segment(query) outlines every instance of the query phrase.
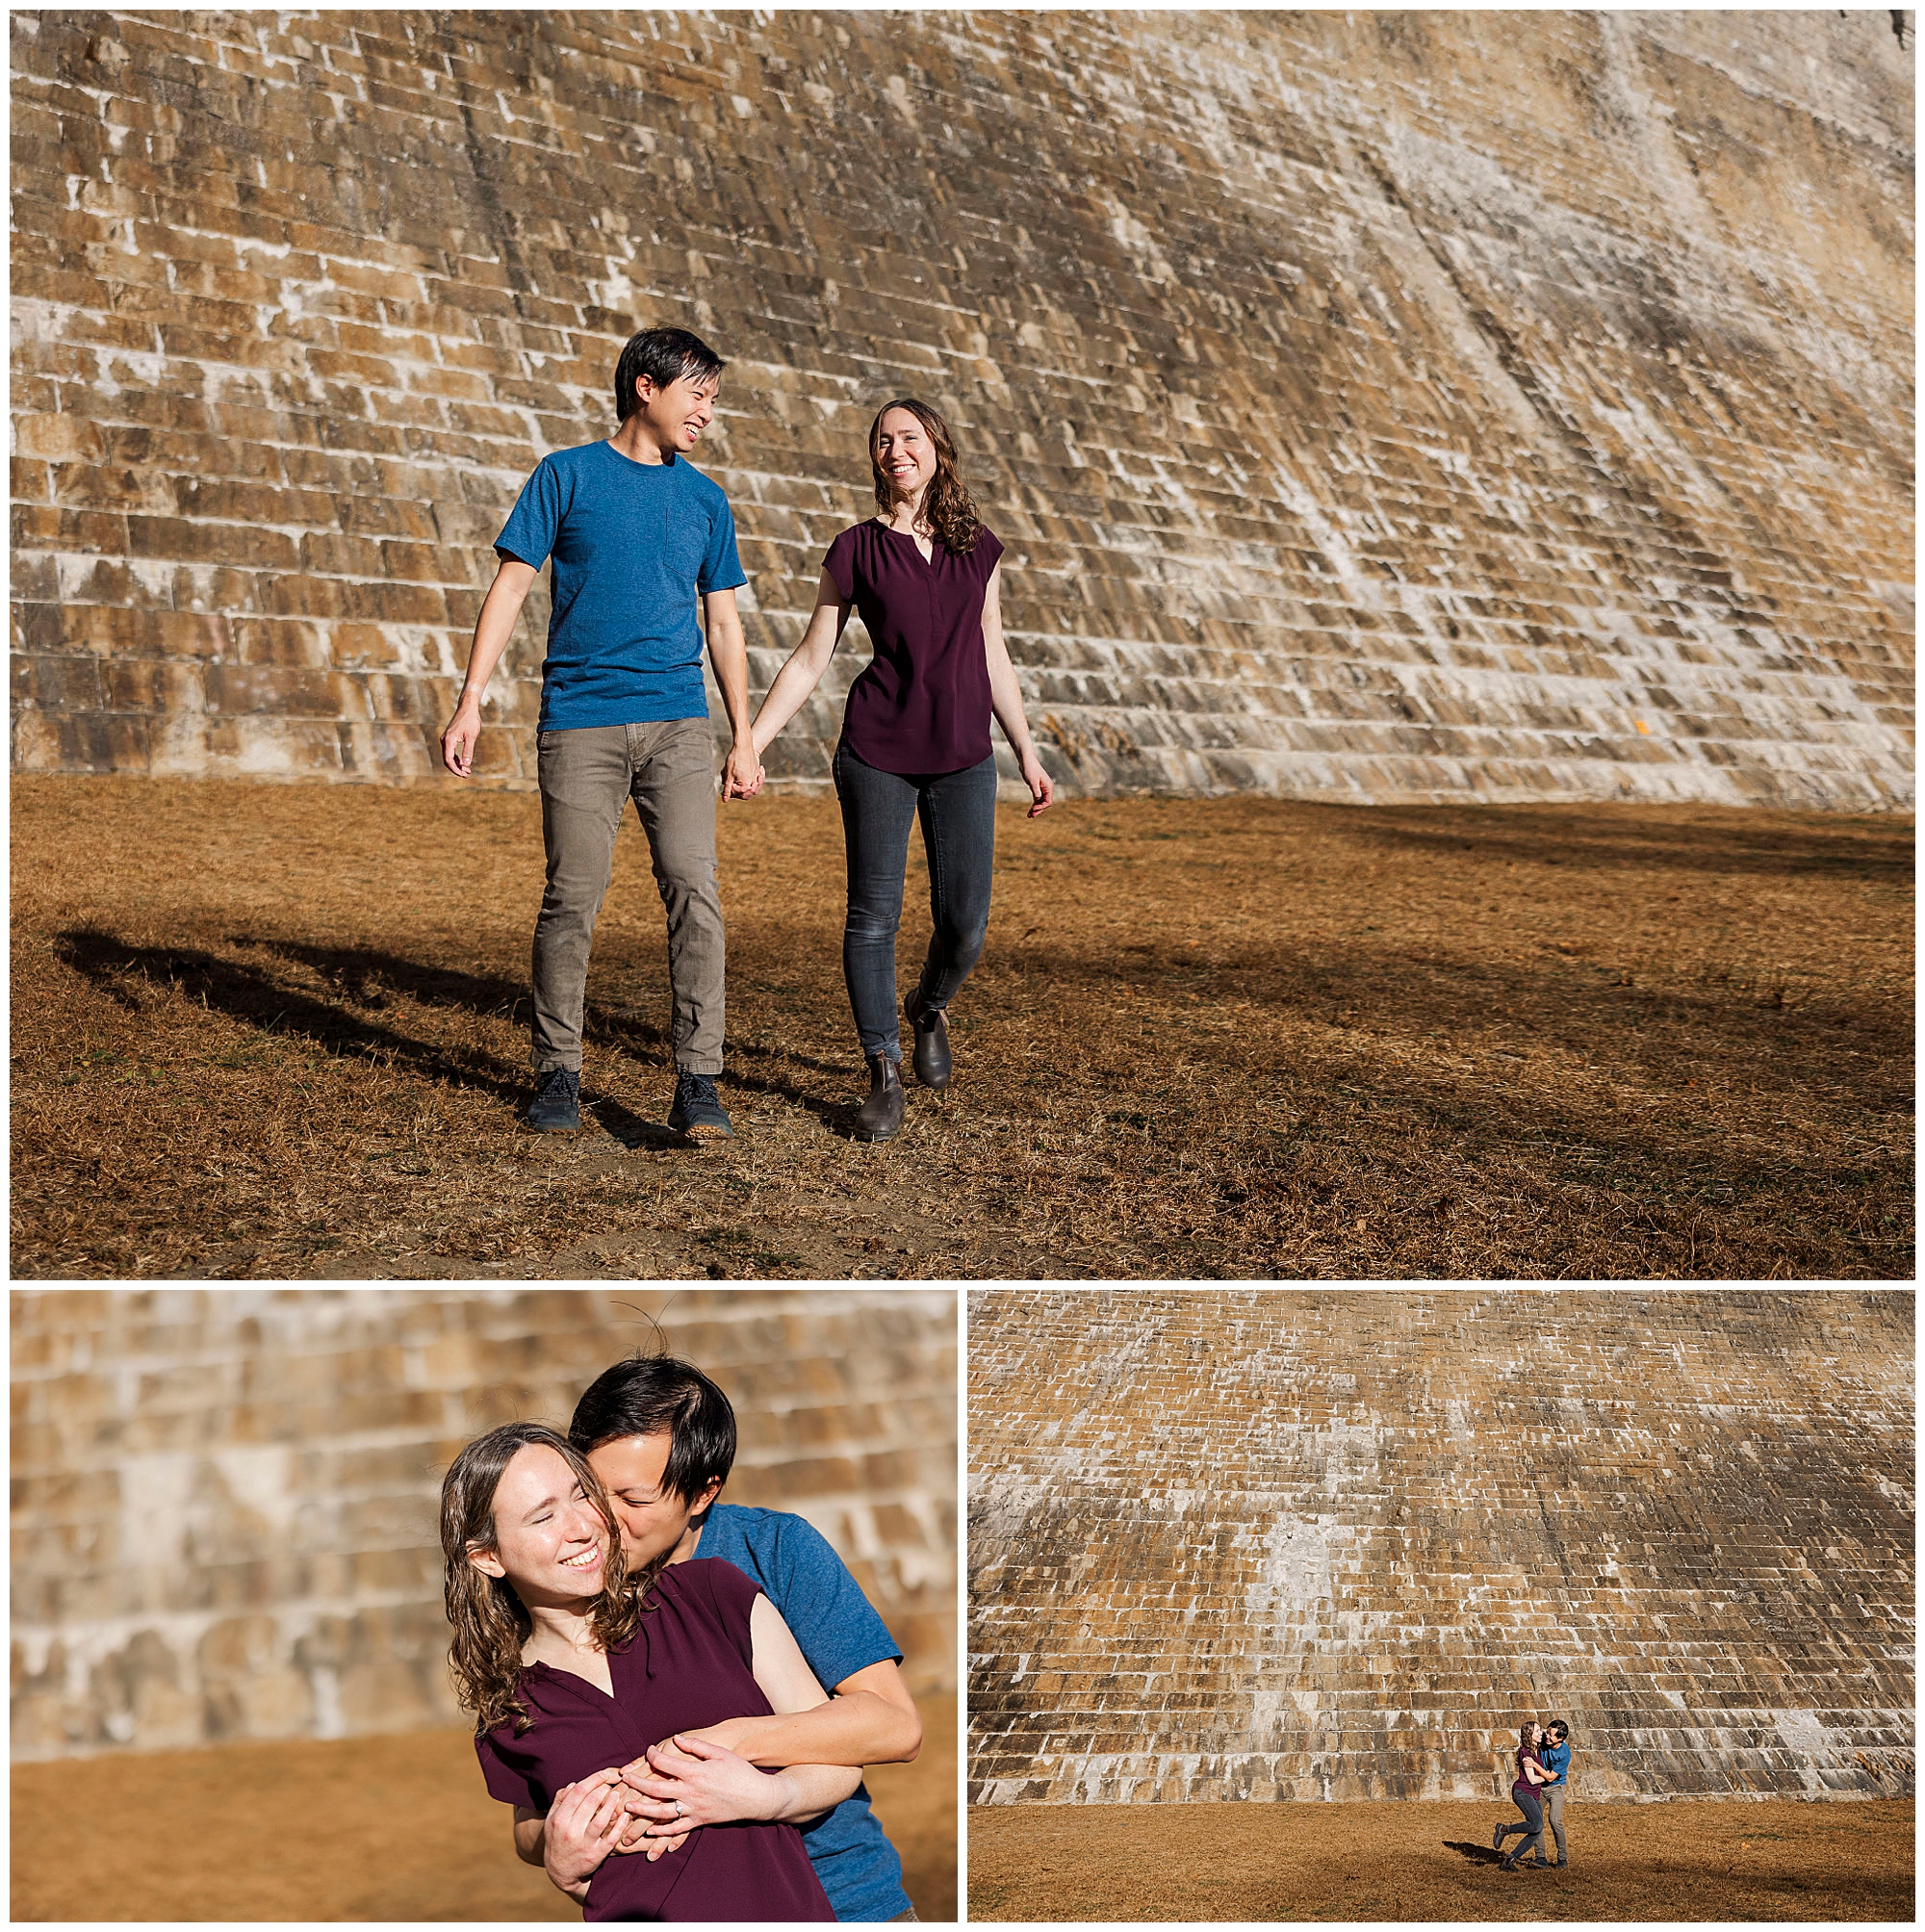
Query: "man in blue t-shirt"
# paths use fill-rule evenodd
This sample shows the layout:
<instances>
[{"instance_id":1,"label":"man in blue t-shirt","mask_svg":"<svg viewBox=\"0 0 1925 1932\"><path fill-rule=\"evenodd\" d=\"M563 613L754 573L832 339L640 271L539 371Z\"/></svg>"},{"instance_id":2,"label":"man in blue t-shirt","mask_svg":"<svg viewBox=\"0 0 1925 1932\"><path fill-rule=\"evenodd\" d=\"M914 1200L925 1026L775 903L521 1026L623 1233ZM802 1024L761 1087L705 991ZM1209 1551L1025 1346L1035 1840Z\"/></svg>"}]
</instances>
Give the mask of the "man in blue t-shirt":
<instances>
[{"instance_id":1,"label":"man in blue t-shirt","mask_svg":"<svg viewBox=\"0 0 1925 1932\"><path fill-rule=\"evenodd\" d=\"M908 1920L915 1916L901 1884L901 1861L873 1816L865 1788L813 1817L808 1767L912 1761L921 1746L921 1722L899 1671L901 1652L841 1560L821 1534L798 1515L717 1503L735 1453L735 1423L727 1396L700 1371L669 1356L622 1361L597 1378L578 1404L568 1433L600 1478L616 1514L630 1570L659 1559L725 1558L756 1581L784 1620L831 1702L809 1711L769 1717L733 1719L680 1740L659 1740L645 1762L623 1767L639 1822L616 1848L640 1849L648 1834L687 1818L690 1826L741 1816L719 1792L731 1764L791 1767L802 1837L838 1920ZM529 1863L544 1864L559 1886L584 1875L571 1860L600 1861L584 1835L549 1834L544 1814L516 1810L516 1850ZM585 1818L594 1800L573 1789L555 1795L555 1815ZM680 1838L656 1836L652 1842L676 1846Z\"/></svg>"},{"instance_id":2,"label":"man in blue t-shirt","mask_svg":"<svg viewBox=\"0 0 1925 1932\"><path fill-rule=\"evenodd\" d=\"M1568 1725L1562 1719L1553 1720L1546 1730L1546 1743L1539 1753L1541 1765L1553 1774L1553 1782L1543 1788L1542 1793L1548 1821L1556 1846L1556 1866L1568 1866L1564 1820L1564 1805L1569 1782L1568 1775L1571 1759Z\"/></svg>"},{"instance_id":3,"label":"man in blue t-shirt","mask_svg":"<svg viewBox=\"0 0 1925 1932\"><path fill-rule=\"evenodd\" d=\"M750 738L746 646L733 592L745 582L726 495L686 459L713 414L724 361L695 334L675 327L637 332L622 350L613 383L620 425L612 437L543 457L495 543L500 566L479 611L464 688L443 738L444 762L457 777L472 775L483 693L543 564L552 559L552 605L536 746L548 875L533 943L532 1062L538 1081L527 1122L550 1132L578 1128L582 1020L589 952L625 802L631 797L649 841L654 876L666 911L676 1086L668 1125L697 1141L732 1132L714 1084L723 1068L725 940L715 878L714 771L696 606L699 595L708 652L734 737L728 766L731 795L758 789L762 774Z\"/></svg>"}]
</instances>

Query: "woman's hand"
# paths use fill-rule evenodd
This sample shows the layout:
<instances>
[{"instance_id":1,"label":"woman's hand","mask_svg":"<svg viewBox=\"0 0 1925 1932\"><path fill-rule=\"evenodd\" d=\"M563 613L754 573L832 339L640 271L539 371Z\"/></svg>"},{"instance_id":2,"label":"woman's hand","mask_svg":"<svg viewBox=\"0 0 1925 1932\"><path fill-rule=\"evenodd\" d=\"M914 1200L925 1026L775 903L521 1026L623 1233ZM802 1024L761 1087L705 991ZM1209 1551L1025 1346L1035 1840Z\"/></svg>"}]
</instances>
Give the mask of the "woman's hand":
<instances>
[{"instance_id":1,"label":"woman's hand","mask_svg":"<svg viewBox=\"0 0 1925 1932\"><path fill-rule=\"evenodd\" d=\"M641 1853L651 1864L680 1848L694 1828L681 1822L674 1805L643 1796L625 1781L622 1792L629 1818L615 1850L625 1853ZM670 1823L671 1836L655 1836L653 1826L661 1821ZM647 1776L646 1760L636 1760L634 1776Z\"/></svg>"},{"instance_id":2,"label":"woman's hand","mask_svg":"<svg viewBox=\"0 0 1925 1932\"><path fill-rule=\"evenodd\" d=\"M660 1839L704 1825L744 1819L768 1820L783 1812L787 1794L781 1774L766 1774L732 1751L691 1731L652 1746L644 1760L622 1768L625 1784L641 1797L653 1801L647 1834Z\"/></svg>"},{"instance_id":3,"label":"woman's hand","mask_svg":"<svg viewBox=\"0 0 1925 1932\"><path fill-rule=\"evenodd\" d=\"M1032 749L1020 761L1022 779L1031 791L1033 802L1026 816L1033 819L1053 803L1054 791L1053 782Z\"/></svg>"},{"instance_id":4,"label":"woman's hand","mask_svg":"<svg viewBox=\"0 0 1925 1932\"><path fill-rule=\"evenodd\" d=\"M623 1793L623 1772L611 1767L560 1790L549 1811L544 1829L544 1866L553 1884L578 1902L586 1897L589 1882L622 1837L629 1819Z\"/></svg>"}]
</instances>

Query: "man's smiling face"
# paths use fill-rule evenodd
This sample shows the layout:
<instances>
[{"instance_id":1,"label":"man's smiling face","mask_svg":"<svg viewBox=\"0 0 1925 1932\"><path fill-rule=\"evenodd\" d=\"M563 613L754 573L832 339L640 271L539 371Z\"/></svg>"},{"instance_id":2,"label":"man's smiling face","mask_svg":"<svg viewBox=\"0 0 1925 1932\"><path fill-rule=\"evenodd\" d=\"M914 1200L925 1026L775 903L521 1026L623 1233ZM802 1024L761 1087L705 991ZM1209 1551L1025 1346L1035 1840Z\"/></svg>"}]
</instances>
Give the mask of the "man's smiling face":
<instances>
[{"instance_id":1,"label":"man's smiling face","mask_svg":"<svg viewBox=\"0 0 1925 1932\"><path fill-rule=\"evenodd\" d=\"M615 1438L590 1451L587 1459L609 1498L623 1540L625 1558L631 1572L666 1554L673 1562L692 1556L700 1530L690 1524L712 1504L723 1483L716 1478L693 1499L685 1499L663 1486L673 1439L666 1432Z\"/></svg>"}]
</instances>

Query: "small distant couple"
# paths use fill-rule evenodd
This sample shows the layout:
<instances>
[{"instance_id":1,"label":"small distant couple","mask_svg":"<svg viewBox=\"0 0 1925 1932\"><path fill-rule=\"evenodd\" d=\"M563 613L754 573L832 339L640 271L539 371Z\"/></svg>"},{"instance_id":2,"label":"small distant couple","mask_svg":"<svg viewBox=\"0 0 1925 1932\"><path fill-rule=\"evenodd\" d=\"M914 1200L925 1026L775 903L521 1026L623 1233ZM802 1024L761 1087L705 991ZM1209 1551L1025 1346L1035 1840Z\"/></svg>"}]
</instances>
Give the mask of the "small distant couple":
<instances>
[{"instance_id":1,"label":"small distant couple","mask_svg":"<svg viewBox=\"0 0 1925 1932\"><path fill-rule=\"evenodd\" d=\"M513 1807L515 1851L583 1907L585 1920L747 1921L913 1920L897 1855L871 1813L860 1766L915 1758L922 1729L890 1636L834 1550L804 1519L783 1512L719 1504L736 1447L735 1418L723 1391L691 1364L657 1356L617 1363L584 1391L566 1435L536 1422L500 1426L462 1449L442 1484L441 1526L452 1671L463 1707L475 1713L476 1751L489 1794Z\"/></svg>"},{"instance_id":2,"label":"small distant couple","mask_svg":"<svg viewBox=\"0 0 1925 1932\"><path fill-rule=\"evenodd\" d=\"M952 1077L946 1011L980 956L988 920L997 778L988 727L998 719L1032 796L1031 818L1052 804L1053 786L1036 753L1000 624L1000 540L980 519L941 415L915 398L886 403L872 424L867 447L878 514L844 530L827 547L809 625L750 721L746 644L734 594L745 581L726 494L687 460L715 409L724 359L690 331L663 326L635 333L621 352L613 380L619 425L613 436L544 457L495 542L500 567L478 614L464 687L442 741L447 768L472 775L483 693L543 564L552 557L552 607L536 746L548 875L533 942L532 1127L565 1132L578 1126L587 958L626 800L634 800L667 917L675 1088L668 1126L697 1142L732 1134L715 1084L723 1069L725 939L716 883L714 770L696 603L732 736L721 794L748 798L763 787L762 753L817 686L853 609L861 615L876 655L852 684L833 765L847 848L844 976L871 1088L855 1120L858 1139L886 1142L905 1124L895 953L911 824L919 818L929 866L933 933L919 978L905 1002L918 1081L939 1091Z\"/></svg>"},{"instance_id":3,"label":"small distant couple","mask_svg":"<svg viewBox=\"0 0 1925 1932\"><path fill-rule=\"evenodd\" d=\"M1525 1834L1516 1851L1500 1858L1501 1869L1539 1869L1547 1868L1542 1840L1547 1820L1553 1832L1557 1853L1555 1864L1560 1868L1568 1865L1563 1812L1571 1755L1568 1725L1561 1718L1545 1727L1533 1721L1521 1726L1512 1794L1524 1820L1500 1825L1493 1831L1493 1848L1502 1853L1505 1839L1512 1833Z\"/></svg>"}]
</instances>

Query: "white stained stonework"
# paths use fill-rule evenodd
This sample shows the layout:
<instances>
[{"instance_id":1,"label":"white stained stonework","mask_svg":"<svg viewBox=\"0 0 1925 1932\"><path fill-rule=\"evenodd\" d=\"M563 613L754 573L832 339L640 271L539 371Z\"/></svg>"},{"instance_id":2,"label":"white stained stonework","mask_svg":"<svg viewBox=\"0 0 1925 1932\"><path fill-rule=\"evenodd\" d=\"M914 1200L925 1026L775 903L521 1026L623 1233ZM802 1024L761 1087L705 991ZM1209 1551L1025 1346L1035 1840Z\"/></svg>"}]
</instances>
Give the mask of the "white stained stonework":
<instances>
[{"instance_id":1,"label":"white stained stonework","mask_svg":"<svg viewBox=\"0 0 1925 1932\"><path fill-rule=\"evenodd\" d=\"M1563 1716L1574 1732L1573 1798L1888 1795L1912 1789L1914 1737L1912 1296L1883 1291L1007 1289L973 1296L969 1335L969 1799L979 1803L1502 1797L1521 1721Z\"/></svg>"},{"instance_id":2,"label":"white stained stonework","mask_svg":"<svg viewBox=\"0 0 1925 1932\"><path fill-rule=\"evenodd\" d=\"M13 768L431 783L502 518L541 455L608 432L613 358L631 328L680 321L707 334L732 365L699 458L736 507L755 690L801 638L827 542L872 507L862 437L882 399L919 393L951 417L979 501L1006 541L1005 622L1042 755L1067 792L1257 790L1344 801L1602 798L1891 809L1912 800L1913 45L1886 11L1764 13L13 13ZM538 588L488 697L476 766L486 783L529 786L548 593ZM867 655L860 629L768 761L776 785L824 786L847 683Z\"/></svg>"}]
</instances>

